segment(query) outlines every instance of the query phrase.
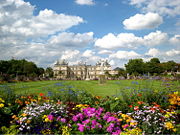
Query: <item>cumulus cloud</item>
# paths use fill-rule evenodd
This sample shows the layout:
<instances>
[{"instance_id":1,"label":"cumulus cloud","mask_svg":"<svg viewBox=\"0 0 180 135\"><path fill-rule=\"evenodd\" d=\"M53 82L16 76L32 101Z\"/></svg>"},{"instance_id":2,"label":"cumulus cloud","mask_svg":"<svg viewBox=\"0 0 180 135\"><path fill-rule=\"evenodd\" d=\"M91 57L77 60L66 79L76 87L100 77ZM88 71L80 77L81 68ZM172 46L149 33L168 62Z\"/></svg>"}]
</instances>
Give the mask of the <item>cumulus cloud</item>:
<instances>
[{"instance_id":1,"label":"cumulus cloud","mask_svg":"<svg viewBox=\"0 0 180 135\"><path fill-rule=\"evenodd\" d=\"M53 46L57 47L61 46L64 47L62 46L67 47L81 47L86 46L93 42L94 41L93 36L93 32L83 33L84 34L76 33L78 34L72 33L65 32L61 33L58 33L60 34L51 37L48 42Z\"/></svg>"},{"instance_id":2,"label":"cumulus cloud","mask_svg":"<svg viewBox=\"0 0 180 135\"><path fill-rule=\"evenodd\" d=\"M175 35L174 37L170 38L169 42L170 40L170 43L180 45L180 35Z\"/></svg>"},{"instance_id":3,"label":"cumulus cloud","mask_svg":"<svg viewBox=\"0 0 180 135\"><path fill-rule=\"evenodd\" d=\"M97 53L99 54L112 54L113 52L109 50L102 50Z\"/></svg>"},{"instance_id":4,"label":"cumulus cloud","mask_svg":"<svg viewBox=\"0 0 180 135\"><path fill-rule=\"evenodd\" d=\"M109 55L109 58L113 58L122 59L127 59L125 60L130 59L139 58L141 55L133 51L117 51L116 53Z\"/></svg>"},{"instance_id":5,"label":"cumulus cloud","mask_svg":"<svg viewBox=\"0 0 180 135\"><path fill-rule=\"evenodd\" d=\"M180 51L178 50L173 49L171 50L166 52L166 55L169 56L175 56L179 55L180 58Z\"/></svg>"},{"instance_id":6,"label":"cumulus cloud","mask_svg":"<svg viewBox=\"0 0 180 135\"><path fill-rule=\"evenodd\" d=\"M138 37L137 37L132 33L121 33L117 35L117 36L111 33L108 34L101 38L96 40L95 45L96 46L102 48L108 49L123 48L136 48L136 46L142 42L142 38Z\"/></svg>"},{"instance_id":7,"label":"cumulus cloud","mask_svg":"<svg viewBox=\"0 0 180 135\"><path fill-rule=\"evenodd\" d=\"M158 56L160 54L159 50L155 48L153 48L149 49L149 51L145 54L153 57L154 57Z\"/></svg>"},{"instance_id":8,"label":"cumulus cloud","mask_svg":"<svg viewBox=\"0 0 180 135\"><path fill-rule=\"evenodd\" d=\"M135 49L139 46L142 45L149 46L153 46L160 45L165 42L168 41L168 37L167 33L164 33L160 31L155 31L157 32L152 32L147 35L146 35L143 37L138 37L136 36L132 33L121 33L117 35L110 33L101 38L96 40L95 45L96 46L102 48L108 49L123 48Z\"/></svg>"},{"instance_id":9,"label":"cumulus cloud","mask_svg":"<svg viewBox=\"0 0 180 135\"><path fill-rule=\"evenodd\" d=\"M2 0L0 6L0 22L1 30L0 28L1 36L2 37L6 37L4 36L11 37L9 36L18 37L20 36L25 38L25 39L34 37L39 37L46 36L50 34L53 34L60 31L63 31L81 23L85 22L84 21L81 17L77 16L73 16L64 14L58 14L51 10L45 9L40 11L38 15L37 16L33 15L33 13L35 9L36 8L29 3L22 0Z\"/></svg>"},{"instance_id":10,"label":"cumulus cloud","mask_svg":"<svg viewBox=\"0 0 180 135\"><path fill-rule=\"evenodd\" d=\"M81 5L94 5L96 3L92 0L75 0L75 3Z\"/></svg>"},{"instance_id":11,"label":"cumulus cloud","mask_svg":"<svg viewBox=\"0 0 180 135\"><path fill-rule=\"evenodd\" d=\"M180 1L178 0L130 0L130 4L133 5L137 6L139 8L144 12L155 12L159 14L164 15L173 16L180 15Z\"/></svg>"},{"instance_id":12,"label":"cumulus cloud","mask_svg":"<svg viewBox=\"0 0 180 135\"><path fill-rule=\"evenodd\" d=\"M91 50L87 50L81 55L85 57L90 57L94 55L96 53Z\"/></svg>"},{"instance_id":13,"label":"cumulus cloud","mask_svg":"<svg viewBox=\"0 0 180 135\"><path fill-rule=\"evenodd\" d=\"M163 18L156 13L152 13L150 12L146 14L137 14L129 18L124 20L123 23L126 29L134 30L149 29L155 28L159 26L159 25L163 23Z\"/></svg>"},{"instance_id":14,"label":"cumulus cloud","mask_svg":"<svg viewBox=\"0 0 180 135\"><path fill-rule=\"evenodd\" d=\"M153 46L159 45L168 41L168 37L167 33L164 33L160 31L155 31L157 32L152 32L147 35L145 35L143 39L143 43L144 45Z\"/></svg>"},{"instance_id":15,"label":"cumulus cloud","mask_svg":"<svg viewBox=\"0 0 180 135\"><path fill-rule=\"evenodd\" d=\"M61 58L62 59L66 59L70 60L74 58L79 55L80 51L78 50L65 50L67 51L63 51Z\"/></svg>"},{"instance_id":16,"label":"cumulus cloud","mask_svg":"<svg viewBox=\"0 0 180 135\"><path fill-rule=\"evenodd\" d=\"M82 45L88 43L91 39L93 37L93 33L78 34L70 33L71 34L65 33L59 34L60 38L64 34L63 38L67 39L62 41L65 44L62 44L62 47L57 50L58 45L53 47L50 41L53 42L54 37L50 36L58 33L63 32L72 27L84 22L83 18L76 16L69 15L60 13L60 14L48 9L40 10L38 14L34 16L35 7L28 2L21 0L0 0L0 34L1 32L0 39L0 59L8 59L12 57L23 58L34 61L37 63L44 63L44 65L48 64L59 57L64 49L63 46L64 45L69 42L72 46L76 46L78 44ZM73 38L70 40L67 38ZM58 36L57 39L58 42Z\"/></svg>"}]
</instances>

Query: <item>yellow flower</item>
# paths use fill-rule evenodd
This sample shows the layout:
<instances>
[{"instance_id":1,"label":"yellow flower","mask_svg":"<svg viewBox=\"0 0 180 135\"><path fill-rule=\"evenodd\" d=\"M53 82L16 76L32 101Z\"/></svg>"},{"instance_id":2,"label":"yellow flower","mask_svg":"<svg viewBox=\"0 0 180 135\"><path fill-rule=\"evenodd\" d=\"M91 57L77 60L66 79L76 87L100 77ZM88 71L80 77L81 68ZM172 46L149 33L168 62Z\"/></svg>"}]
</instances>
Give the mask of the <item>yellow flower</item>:
<instances>
[{"instance_id":1,"label":"yellow flower","mask_svg":"<svg viewBox=\"0 0 180 135\"><path fill-rule=\"evenodd\" d=\"M27 115L28 114L25 113L21 114L21 116L26 117Z\"/></svg>"},{"instance_id":2,"label":"yellow flower","mask_svg":"<svg viewBox=\"0 0 180 135\"><path fill-rule=\"evenodd\" d=\"M171 129L175 132L178 130L175 128Z\"/></svg>"},{"instance_id":3,"label":"yellow flower","mask_svg":"<svg viewBox=\"0 0 180 135\"><path fill-rule=\"evenodd\" d=\"M32 121L29 120L27 120L26 123L28 124Z\"/></svg>"},{"instance_id":4,"label":"yellow flower","mask_svg":"<svg viewBox=\"0 0 180 135\"><path fill-rule=\"evenodd\" d=\"M0 108L3 108L4 106L5 105L1 103L0 106Z\"/></svg>"},{"instance_id":5,"label":"yellow flower","mask_svg":"<svg viewBox=\"0 0 180 135\"><path fill-rule=\"evenodd\" d=\"M50 122L52 121L47 118L46 117L44 121L46 122Z\"/></svg>"},{"instance_id":6,"label":"yellow flower","mask_svg":"<svg viewBox=\"0 0 180 135\"><path fill-rule=\"evenodd\" d=\"M4 103L5 101L1 98L0 97L0 102Z\"/></svg>"},{"instance_id":7,"label":"yellow flower","mask_svg":"<svg viewBox=\"0 0 180 135\"><path fill-rule=\"evenodd\" d=\"M62 135L70 135L70 133L71 129L67 126L63 126L62 129Z\"/></svg>"},{"instance_id":8,"label":"yellow flower","mask_svg":"<svg viewBox=\"0 0 180 135\"><path fill-rule=\"evenodd\" d=\"M170 122L165 122L165 127L169 130L174 128L173 124Z\"/></svg>"},{"instance_id":9,"label":"yellow flower","mask_svg":"<svg viewBox=\"0 0 180 135\"><path fill-rule=\"evenodd\" d=\"M176 95L178 95L178 91L177 91L173 93Z\"/></svg>"},{"instance_id":10,"label":"yellow flower","mask_svg":"<svg viewBox=\"0 0 180 135\"><path fill-rule=\"evenodd\" d=\"M115 100L116 100L120 99L116 97Z\"/></svg>"},{"instance_id":11,"label":"yellow flower","mask_svg":"<svg viewBox=\"0 0 180 135\"><path fill-rule=\"evenodd\" d=\"M165 117L168 118L171 116L168 114L166 114Z\"/></svg>"},{"instance_id":12,"label":"yellow flower","mask_svg":"<svg viewBox=\"0 0 180 135\"><path fill-rule=\"evenodd\" d=\"M131 121L131 119L129 117L126 121L127 123Z\"/></svg>"}]
</instances>

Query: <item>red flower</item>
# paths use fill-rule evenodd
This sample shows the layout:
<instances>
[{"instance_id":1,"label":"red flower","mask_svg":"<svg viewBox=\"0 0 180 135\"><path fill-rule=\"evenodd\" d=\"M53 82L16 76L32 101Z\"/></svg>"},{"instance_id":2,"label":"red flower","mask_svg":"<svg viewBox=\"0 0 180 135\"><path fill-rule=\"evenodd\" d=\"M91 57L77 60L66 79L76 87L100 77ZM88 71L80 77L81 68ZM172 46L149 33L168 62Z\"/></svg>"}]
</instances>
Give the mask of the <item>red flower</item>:
<instances>
[{"instance_id":1,"label":"red flower","mask_svg":"<svg viewBox=\"0 0 180 135\"><path fill-rule=\"evenodd\" d=\"M136 102L140 105L144 103L145 102L140 101Z\"/></svg>"},{"instance_id":2,"label":"red flower","mask_svg":"<svg viewBox=\"0 0 180 135\"><path fill-rule=\"evenodd\" d=\"M41 96L44 96L44 94L42 93L38 94Z\"/></svg>"},{"instance_id":3,"label":"red flower","mask_svg":"<svg viewBox=\"0 0 180 135\"><path fill-rule=\"evenodd\" d=\"M135 106L134 108L135 112L137 110L139 110L139 106Z\"/></svg>"},{"instance_id":4,"label":"red flower","mask_svg":"<svg viewBox=\"0 0 180 135\"><path fill-rule=\"evenodd\" d=\"M134 106L130 105L128 106L131 108Z\"/></svg>"}]
</instances>

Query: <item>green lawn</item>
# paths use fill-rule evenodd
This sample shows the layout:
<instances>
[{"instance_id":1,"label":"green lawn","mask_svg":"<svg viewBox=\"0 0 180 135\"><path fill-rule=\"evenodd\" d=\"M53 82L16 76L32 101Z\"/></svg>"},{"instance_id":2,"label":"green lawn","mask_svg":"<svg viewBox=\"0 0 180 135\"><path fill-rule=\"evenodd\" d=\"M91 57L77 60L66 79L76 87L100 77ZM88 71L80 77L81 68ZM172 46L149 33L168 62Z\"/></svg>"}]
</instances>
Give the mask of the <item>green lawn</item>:
<instances>
[{"instance_id":1,"label":"green lawn","mask_svg":"<svg viewBox=\"0 0 180 135\"><path fill-rule=\"evenodd\" d=\"M85 90L95 95L104 96L109 96L118 94L119 91L130 89L135 89L137 90L145 88L155 89L159 90L164 89L169 89L169 87L167 87L167 85L171 84L171 89L178 90L179 87L180 89L180 82L165 82L166 86L165 87L164 82L160 81L150 80L110 80L105 83L107 84L99 84L99 82L97 81L44 81L30 82L10 83L2 85L0 85L1 86L0 89L4 88L4 85L6 85L10 88L14 90L17 94L36 93L45 93L45 95L48 91L52 91L58 92L58 91L63 89L67 89L70 87L75 90ZM63 87L62 85L63 83Z\"/></svg>"}]
</instances>

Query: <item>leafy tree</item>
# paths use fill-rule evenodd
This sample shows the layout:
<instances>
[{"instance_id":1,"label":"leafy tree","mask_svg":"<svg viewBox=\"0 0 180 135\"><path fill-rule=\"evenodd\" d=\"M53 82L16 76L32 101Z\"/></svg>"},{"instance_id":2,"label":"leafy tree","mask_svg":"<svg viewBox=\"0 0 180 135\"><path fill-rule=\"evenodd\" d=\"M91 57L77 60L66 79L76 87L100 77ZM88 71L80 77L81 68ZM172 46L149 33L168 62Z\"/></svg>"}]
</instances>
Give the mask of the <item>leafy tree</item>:
<instances>
[{"instance_id":1,"label":"leafy tree","mask_svg":"<svg viewBox=\"0 0 180 135\"><path fill-rule=\"evenodd\" d=\"M45 72L48 77L53 77L53 69L51 67L47 67Z\"/></svg>"},{"instance_id":2,"label":"leafy tree","mask_svg":"<svg viewBox=\"0 0 180 135\"><path fill-rule=\"evenodd\" d=\"M163 69L160 63L160 60L157 58L153 58L148 62L146 63L147 71L148 72L153 75L154 74L159 74L163 72Z\"/></svg>"},{"instance_id":3,"label":"leafy tree","mask_svg":"<svg viewBox=\"0 0 180 135\"><path fill-rule=\"evenodd\" d=\"M125 65L127 73L131 74L132 76L132 74L137 75L146 73L145 72L145 64L142 59L130 59L132 60L128 60L130 61L126 64Z\"/></svg>"}]
</instances>

